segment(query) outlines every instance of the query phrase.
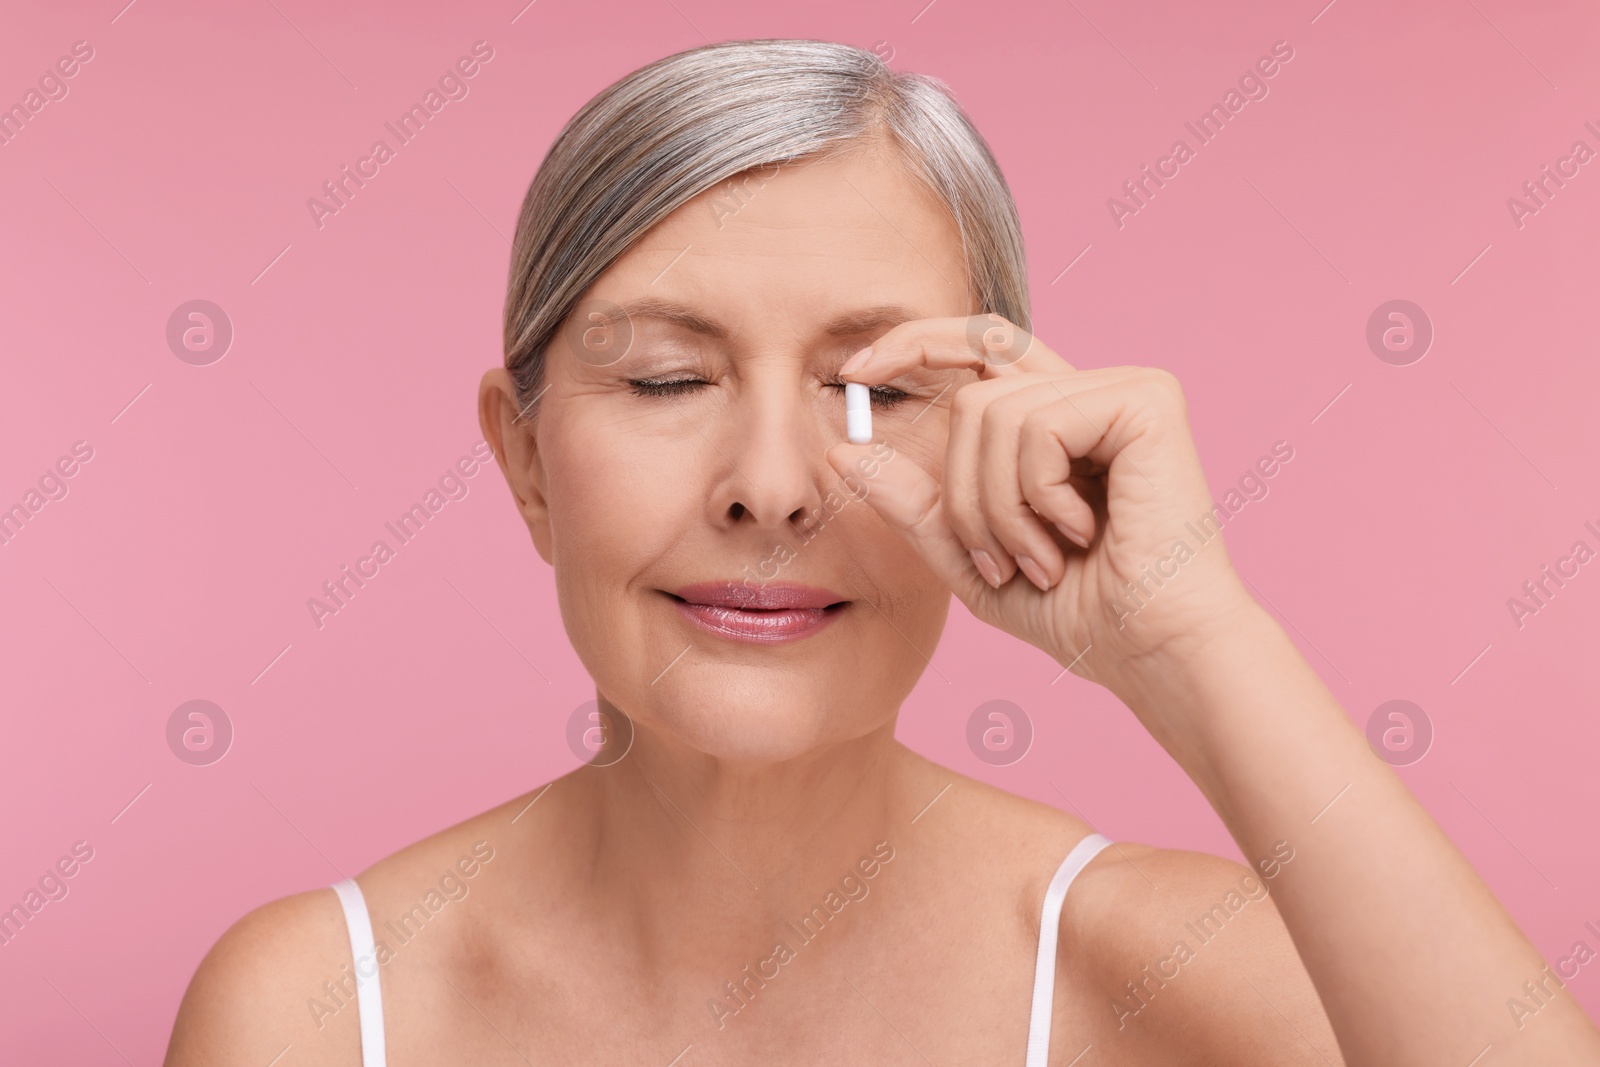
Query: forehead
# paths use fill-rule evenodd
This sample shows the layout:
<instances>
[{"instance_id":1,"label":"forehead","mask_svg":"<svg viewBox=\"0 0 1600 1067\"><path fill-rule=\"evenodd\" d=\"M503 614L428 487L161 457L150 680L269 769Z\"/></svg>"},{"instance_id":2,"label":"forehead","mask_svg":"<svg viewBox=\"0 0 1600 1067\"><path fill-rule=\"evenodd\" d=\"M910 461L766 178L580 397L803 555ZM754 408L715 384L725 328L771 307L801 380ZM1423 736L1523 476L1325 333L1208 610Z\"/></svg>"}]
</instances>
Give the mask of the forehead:
<instances>
[{"instance_id":1,"label":"forehead","mask_svg":"<svg viewBox=\"0 0 1600 1067\"><path fill-rule=\"evenodd\" d=\"M709 318L736 326L756 321L812 332L836 333L850 326L849 317L877 309L884 322L909 309L918 317L968 314L971 304L960 238L949 211L882 149L864 148L842 156L752 169L697 195L646 234L600 277L591 295L623 306L642 300L704 308Z\"/></svg>"}]
</instances>

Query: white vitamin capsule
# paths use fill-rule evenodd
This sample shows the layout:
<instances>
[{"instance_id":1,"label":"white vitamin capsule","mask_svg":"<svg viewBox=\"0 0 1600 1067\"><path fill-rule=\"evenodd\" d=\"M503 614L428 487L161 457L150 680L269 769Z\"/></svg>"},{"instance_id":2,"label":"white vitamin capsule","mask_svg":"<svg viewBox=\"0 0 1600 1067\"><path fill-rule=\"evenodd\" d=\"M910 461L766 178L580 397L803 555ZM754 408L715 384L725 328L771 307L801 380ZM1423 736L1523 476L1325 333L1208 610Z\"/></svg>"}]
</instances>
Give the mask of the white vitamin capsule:
<instances>
[{"instance_id":1,"label":"white vitamin capsule","mask_svg":"<svg viewBox=\"0 0 1600 1067\"><path fill-rule=\"evenodd\" d=\"M847 440L852 443L864 444L871 443L873 437L869 386L863 383L845 382L845 389L847 424Z\"/></svg>"}]
</instances>

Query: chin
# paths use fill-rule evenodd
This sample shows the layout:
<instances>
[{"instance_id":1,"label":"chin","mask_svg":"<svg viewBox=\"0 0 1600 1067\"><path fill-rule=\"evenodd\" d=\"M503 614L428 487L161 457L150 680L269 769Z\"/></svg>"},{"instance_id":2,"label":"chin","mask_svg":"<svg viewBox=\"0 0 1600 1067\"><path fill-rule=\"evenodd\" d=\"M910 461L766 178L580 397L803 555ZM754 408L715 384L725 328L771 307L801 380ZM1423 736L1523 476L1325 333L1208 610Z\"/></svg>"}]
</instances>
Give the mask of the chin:
<instances>
[{"instance_id":1,"label":"chin","mask_svg":"<svg viewBox=\"0 0 1600 1067\"><path fill-rule=\"evenodd\" d=\"M850 720L849 715L860 715L864 708L859 701L839 700L835 693L817 690L767 670L718 668L698 676L687 671L675 687L651 696L639 711L642 726L707 757L734 762L773 763L797 759L826 746L856 738L878 727L882 723Z\"/></svg>"}]
</instances>

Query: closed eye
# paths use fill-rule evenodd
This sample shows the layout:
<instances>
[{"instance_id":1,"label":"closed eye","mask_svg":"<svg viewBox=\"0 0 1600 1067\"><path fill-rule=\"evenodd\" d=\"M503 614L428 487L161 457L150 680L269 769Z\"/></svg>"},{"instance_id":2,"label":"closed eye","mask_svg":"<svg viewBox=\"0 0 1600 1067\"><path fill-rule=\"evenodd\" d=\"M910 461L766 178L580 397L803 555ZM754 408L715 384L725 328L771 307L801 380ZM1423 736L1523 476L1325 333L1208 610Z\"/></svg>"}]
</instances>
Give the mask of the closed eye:
<instances>
[{"instance_id":1,"label":"closed eye","mask_svg":"<svg viewBox=\"0 0 1600 1067\"><path fill-rule=\"evenodd\" d=\"M638 396L671 396L689 392L700 386L710 384L703 380L692 378L656 380L628 380L632 393Z\"/></svg>"},{"instance_id":2,"label":"closed eye","mask_svg":"<svg viewBox=\"0 0 1600 1067\"><path fill-rule=\"evenodd\" d=\"M629 380L627 384L631 387L631 392L637 396L670 396L686 394L708 384L705 380L694 378L680 378L663 380ZM870 395L875 406L889 408L897 405L909 398L909 394L889 386L873 385L870 389ZM842 392L846 383L842 379L824 383Z\"/></svg>"},{"instance_id":3,"label":"closed eye","mask_svg":"<svg viewBox=\"0 0 1600 1067\"><path fill-rule=\"evenodd\" d=\"M868 388L872 403L876 406L887 408L893 407L908 399L910 395L900 390L884 385L873 385ZM846 383L841 379L825 383L831 386L837 388L842 392Z\"/></svg>"}]
</instances>

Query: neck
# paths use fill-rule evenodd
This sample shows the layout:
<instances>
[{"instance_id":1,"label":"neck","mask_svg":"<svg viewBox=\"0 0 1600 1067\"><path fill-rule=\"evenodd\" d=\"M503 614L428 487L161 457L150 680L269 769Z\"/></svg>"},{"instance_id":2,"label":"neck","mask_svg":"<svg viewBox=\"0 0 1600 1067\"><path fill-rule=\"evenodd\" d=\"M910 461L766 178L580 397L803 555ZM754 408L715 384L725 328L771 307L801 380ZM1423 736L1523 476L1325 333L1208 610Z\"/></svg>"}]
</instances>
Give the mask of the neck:
<instances>
[{"instance_id":1,"label":"neck","mask_svg":"<svg viewBox=\"0 0 1600 1067\"><path fill-rule=\"evenodd\" d=\"M781 761L729 761L689 749L674 737L636 722L628 754L607 766L590 765L571 775L581 821L564 835L585 849L585 891L657 966L714 971L771 948L774 937L846 884L863 897L889 880L862 878L860 865L881 841L892 851L927 790L927 763L893 739L893 718L867 734Z\"/></svg>"}]
</instances>

